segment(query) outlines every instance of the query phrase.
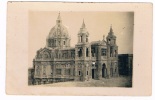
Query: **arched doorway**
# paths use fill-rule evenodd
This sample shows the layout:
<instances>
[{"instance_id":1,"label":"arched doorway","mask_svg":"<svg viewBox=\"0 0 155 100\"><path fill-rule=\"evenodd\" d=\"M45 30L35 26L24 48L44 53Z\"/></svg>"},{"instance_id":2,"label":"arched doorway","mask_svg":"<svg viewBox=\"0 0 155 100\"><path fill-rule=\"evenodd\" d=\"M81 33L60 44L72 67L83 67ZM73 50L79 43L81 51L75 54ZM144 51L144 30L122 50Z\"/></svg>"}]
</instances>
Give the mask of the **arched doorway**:
<instances>
[{"instance_id":1,"label":"arched doorway","mask_svg":"<svg viewBox=\"0 0 155 100\"><path fill-rule=\"evenodd\" d=\"M94 79L94 69L92 69L92 79Z\"/></svg>"},{"instance_id":2,"label":"arched doorway","mask_svg":"<svg viewBox=\"0 0 155 100\"><path fill-rule=\"evenodd\" d=\"M104 62L102 65L102 78L105 78L106 76L106 66Z\"/></svg>"}]
</instances>

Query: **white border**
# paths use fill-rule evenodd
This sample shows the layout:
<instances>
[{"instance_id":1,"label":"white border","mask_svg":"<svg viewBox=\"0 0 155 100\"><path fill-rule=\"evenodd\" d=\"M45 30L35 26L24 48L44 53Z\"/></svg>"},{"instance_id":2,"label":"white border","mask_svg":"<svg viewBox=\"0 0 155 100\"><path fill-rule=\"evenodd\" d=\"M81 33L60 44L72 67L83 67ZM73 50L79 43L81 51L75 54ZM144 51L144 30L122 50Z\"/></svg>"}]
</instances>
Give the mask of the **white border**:
<instances>
[{"instance_id":1,"label":"white border","mask_svg":"<svg viewBox=\"0 0 155 100\"><path fill-rule=\"evenodd\" d=\"M7 5L7 1L10 1L8 0L4 1L0 1L0 96L1 100L6 99L4 100L9 100L20 99L18 100L25 99L36 99L40 100L45 99L88 99L88 98L92 100L94 99L99 100L97 99L101 100L106 99L111 100L115 99L116 100L125 100L123 99L131 100L129 99L136 100L155 100L155 85L154 87L155 81L155 77L154 79L155 73L155 67L154 69L155 63L153 61L155 61L155 53L153 52L153 56L152 63L153 64L152 68L153 78L152 76L153 81L152 86L152 96L146 97L133 97L129 96L123 97L125 96L121 96L113 97L115 96L97 97L77 97L72 97L68 98L67 96L63 97L52 97L52 98L48 96L44 96L40 97L36 96L18 96L6 95L5 90L5 85L6 67L6 23ZM104 1L102 0L102 2L150 2L154 3L154 1L152 0L130 0L125 1L121 0L104 0ZM73 2L101 2L101 0L76 0ZM153 50L154 52L155 48L155 35L153 35ZM56 0L59 1L65 1L72 2L72 0ZM153 15L154 17L155 10L153 6ZM31 0L21 0L24 1L33 1ZM35 1L43 1L41 0L32 0ZM153 19L153 24L155 24L155 22ZM22 1L20 0L13 0L16 1ZM49 1L51 0L47 0L45 1ZM55 0L54 0L52 1L57 1ZM154 28L153 29L154 31Z\"/></svg>"}]
</instances>

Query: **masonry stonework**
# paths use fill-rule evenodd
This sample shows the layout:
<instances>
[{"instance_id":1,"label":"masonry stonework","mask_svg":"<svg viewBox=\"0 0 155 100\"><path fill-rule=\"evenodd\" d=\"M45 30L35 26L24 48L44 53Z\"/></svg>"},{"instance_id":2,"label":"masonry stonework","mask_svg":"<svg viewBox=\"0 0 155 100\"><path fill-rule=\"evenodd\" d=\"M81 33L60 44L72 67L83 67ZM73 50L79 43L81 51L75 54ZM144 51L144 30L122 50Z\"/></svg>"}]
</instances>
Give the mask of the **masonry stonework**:
<instances>
[{"instance_id":1,"label":"masonry stonework","mask_svg":"<svg viewBox=\"0 0 155 100\"><path fill-rule=\"evenodd\" d=\"M89 35L91 35L87 30L84 20L83 21L82 25L77 35L78 42L76 43L75 47L70 47L70 41L71 39L68 33L68 31L66 27L62 24L62 20L60 14L60 12L56 21L56 25L51 29L48 36L47 37L46 42L46 46L43 48L39 49L36 53L36 55L33 61L33 66L32 70L34 70L34 75L30 77L33 77L33 83L36 84L42 84L59 82L70 81L88 81L92 79L99 79L106 78L115 77L119 76L118 67L118 47L116 43L116 36L115 36L111 25L110 30L105 41L105 36L103 36L103 40L101 41L96 41L90 42L89 37Z\"/></svg>"}]
</instances>

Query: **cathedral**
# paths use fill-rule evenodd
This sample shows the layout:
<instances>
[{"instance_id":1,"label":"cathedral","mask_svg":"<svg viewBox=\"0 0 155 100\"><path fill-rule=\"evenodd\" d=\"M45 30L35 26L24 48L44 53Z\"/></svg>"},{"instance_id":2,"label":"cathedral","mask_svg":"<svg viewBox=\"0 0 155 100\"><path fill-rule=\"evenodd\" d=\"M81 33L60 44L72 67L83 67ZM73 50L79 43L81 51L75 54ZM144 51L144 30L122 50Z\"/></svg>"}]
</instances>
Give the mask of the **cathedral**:
<instances>
[{"instance_id":1,"label":"cathedral","mask_svg":"<svg viewBox=\"0 0 155 100\"><path fill-rule=\"evenodd\" d=\"M103 41L94 41L90 42L89 39L89 35L90 35L86 27L84 20L83 21L82 25L77 33L77 37L78 41L75 46L76 47L71 47L70 44L71 39L68 32L67 28L63 25L61 17L59 12L59 14L56 21L56 25L50 30L49 34L46 39L46 45L45 47L38 50L34 59L33 60L33 66L32 70L34 71L31 77L32 77L33 81L33 84L45 84L58 82L73 81L88 81L93 79L95 80L99 80L103 78L106 78L115 77L119 76L118 63L118 47L116 43L116 37L111 26L108 34L105 40L105 36L103 36Z\"/></svg>"}]
</instances>

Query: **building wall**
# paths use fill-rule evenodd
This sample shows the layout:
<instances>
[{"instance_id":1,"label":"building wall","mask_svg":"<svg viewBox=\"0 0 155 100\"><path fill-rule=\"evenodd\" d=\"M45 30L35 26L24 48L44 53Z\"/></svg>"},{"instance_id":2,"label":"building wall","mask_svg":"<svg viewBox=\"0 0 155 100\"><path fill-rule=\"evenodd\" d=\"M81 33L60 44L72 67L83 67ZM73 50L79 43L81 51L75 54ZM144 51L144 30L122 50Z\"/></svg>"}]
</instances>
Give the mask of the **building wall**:
<instances>
[{"instance_id":1,"label":"building wall","mask_svg":"<svg viewBox=\"0 0 155 100\"><path fill-rule=\"evenodd\" d=\"M122 75L132 76L133 62L133 55L131 54L120 54L118 55L119 63L119 74Z\"/></svg>"},{"instance_id":2,"label":"building wall","mask_svg":"<svg viewBox=\"0 0 155 100\"><path fill-rule=\"evenodd\" d=\"M28 85L33 85L34 83L34 70L35 69L31 68L29 69L28 70Z\"/></svg>"},{"instance_id":3,"label":"building wall","mask_svg":"<svg viewBox=\"0 0 155 100\"><path fill-rule=\"evenodd\" d=\"M81 81L87 81L93 79L97 79L114 77L118 76L119 71L118 70L118 54L117 54L114 56L110 56L110 46L107 45L107 44L100 42L96 42L98 43L94 43L78 44L74 47L76 48L60 49L52 49L46 48L38 50L36 57L34 60L34 71L35 69L34 76L35 80L37 84L41 84L54 82L70 80ZM80 48L82 50L81 55L79 52ZM117 49L117 46L115 46L115 49Z\"/></svg>"}]
</instances>

